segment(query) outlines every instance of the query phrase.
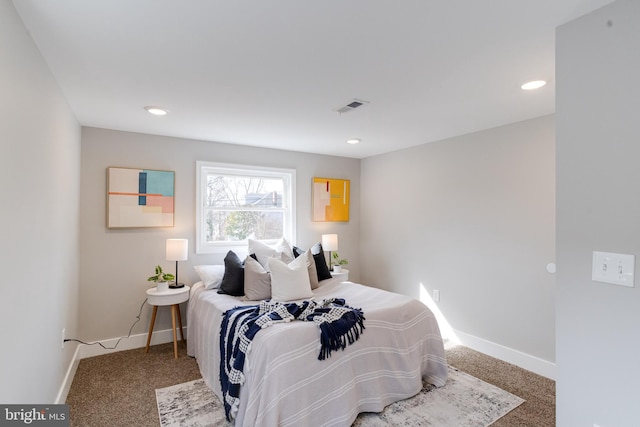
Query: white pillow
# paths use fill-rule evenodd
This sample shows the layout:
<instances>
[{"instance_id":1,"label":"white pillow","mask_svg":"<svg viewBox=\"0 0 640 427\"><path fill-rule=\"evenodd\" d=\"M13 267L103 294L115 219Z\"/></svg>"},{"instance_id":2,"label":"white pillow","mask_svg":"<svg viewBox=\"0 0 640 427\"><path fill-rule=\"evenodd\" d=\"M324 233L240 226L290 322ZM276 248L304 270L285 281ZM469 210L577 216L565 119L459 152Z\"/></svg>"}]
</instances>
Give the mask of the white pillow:
<instances>
[{"instance_id":1,"label":"white pillow","mask_svg":"<svg viewBox=\"0 0 640 427\"><path fill-rule=\"evenodd\" d=\"M313 297L309 277L308 270L304 258L299 261L300 257L288 265L281 261L275 258L270 258L268 262L271 273L271 295L273 301L290 301Z\"/></svg>"},{"instance_id":2,"label":"white pillow","mask_svg":"<svg viewBox=\"0 0 640 427\"><path fill-rule=\"evenodd\" d=\"M286 263L289 263L295 259L292 246L284 237L280 237L282 238L276 243L276 249L281 255L281 260Z\"/></svg>"},{"instance_id":3,"label":"white pillow","mask_svg":"<svg viewBox=\"0 0 640 427\"><path fill-rule=\"evenodd\" d=\"M248 300L257 301L268 299L271 297L271 275L263 268L261 264L252 257L248 256L245 261L244 270L244 293Z\"/></svg>"},{"instance_id":4,"label":"white pillow","mask_svg":"<svg viewBox=\"0 0 640 427\"><path fill-rule=\"evenodd\" d=\"M268 262L269 258L276 258L281 260L286 263L291 262L294 258L291 245L283 237L273 246L268 245L258 240L248 239L248 255L255 254L258 261L265 269L267 271L269 271Z\"/></svg>"},{"instance_id":5,"label":"white pillow","mask_svg":"<svg viewBox=\"0 0 640 427\"><path fill-rule=\"evenodd\" d=\"M224 275L225 269L224 265L199 265L194 267L195 271L196 271L204 285L206 289L214 289L219 287L221 283L222 279Z\"/></svg>"}]
</instances>

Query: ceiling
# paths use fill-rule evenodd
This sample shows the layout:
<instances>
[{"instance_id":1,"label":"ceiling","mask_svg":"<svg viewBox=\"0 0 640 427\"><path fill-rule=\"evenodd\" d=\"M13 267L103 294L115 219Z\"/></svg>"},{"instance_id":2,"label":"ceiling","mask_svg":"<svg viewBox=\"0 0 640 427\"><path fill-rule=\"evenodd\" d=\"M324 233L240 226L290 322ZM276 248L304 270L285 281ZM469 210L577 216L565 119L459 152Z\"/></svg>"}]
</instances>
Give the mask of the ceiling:
<instances>
[{"instance_id":1,"label":"ceiling","mask_svg":"<svg viewBox=\"0 0 640 427\"><path fill-rule=\"evenodd\" d=\"M14 0L14 5L57 80L81 125L220 142L361 158L536 117L554 112L554 28L613 0L547 0L525 1L503 0L327 0L323 1L265 0L102 0ZM520 84L531 79L546 79L550 83L535 92L521 91ZM356 98L370 102L345 114L334 111ZM161 117L149 115L143 108L150 105L166 107L170 113ZM360 145L345 144L347 138L361 138Z\"/></svg>"}]
</instances>

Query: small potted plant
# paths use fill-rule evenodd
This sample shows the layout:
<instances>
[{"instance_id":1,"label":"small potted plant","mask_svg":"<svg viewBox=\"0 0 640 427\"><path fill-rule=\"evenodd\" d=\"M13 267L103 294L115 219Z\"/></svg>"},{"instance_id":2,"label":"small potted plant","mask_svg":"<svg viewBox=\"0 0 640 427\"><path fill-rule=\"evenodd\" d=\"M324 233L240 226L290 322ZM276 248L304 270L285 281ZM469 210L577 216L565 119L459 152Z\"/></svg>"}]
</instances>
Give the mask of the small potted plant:
<instances>
[{"instance_id":1,"label":"small potted plant","mask_svg":"<svg viewBox=\"0 0 640 427\"><path fill-rule=\"evenodd\" d=\"M158 293L159 292L165 292L169 290L168 282L175 279L174 275L170 273L164 273L161 266L157 265L155 268L155 275L148 278L147 280L156 283Z\"/></svg>"},{"instance_id":2,"label":"small potted plant","mask_svg":"<svg viewBox=\"0 0 640 427\"><path fill-rule=\"evenodd\" d=\"M343 258L340 258L339 254L337 252L333 252L332 254L333 262L333 272L336 273L341 273L342 266L346 265L348 264L348 260Z\"/></svg>"}]
</instances>

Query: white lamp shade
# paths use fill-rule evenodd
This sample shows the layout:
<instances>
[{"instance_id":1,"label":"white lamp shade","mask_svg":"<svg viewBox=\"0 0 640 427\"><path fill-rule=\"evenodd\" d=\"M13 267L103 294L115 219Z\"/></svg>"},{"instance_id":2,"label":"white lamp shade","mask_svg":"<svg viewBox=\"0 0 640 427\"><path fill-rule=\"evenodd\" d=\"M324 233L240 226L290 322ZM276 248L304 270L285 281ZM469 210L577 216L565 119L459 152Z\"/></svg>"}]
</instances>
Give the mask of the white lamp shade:
<instances>
[{"instance_id":1,"label":"white lamp shade","mask_svg":"<svg viewBox=\"0 0 640 427\"><path fill-rule=\"evenodd\" d=\"M323 250L328 251L337 251L338 249L338 235L336 234L323 234L322 236L322 240L321 242Z\"/></svg>"},{"instance_id":2,"label":"white lamp shade","mask_svg":"<svg viewBox=\"0 0 640 427\"><path fill-rule=\"evenodd\" d=\"M188 259L188 239L167 239L166 244L166 259L169 261L184 261Z\"/></svg>"}]
</instances>

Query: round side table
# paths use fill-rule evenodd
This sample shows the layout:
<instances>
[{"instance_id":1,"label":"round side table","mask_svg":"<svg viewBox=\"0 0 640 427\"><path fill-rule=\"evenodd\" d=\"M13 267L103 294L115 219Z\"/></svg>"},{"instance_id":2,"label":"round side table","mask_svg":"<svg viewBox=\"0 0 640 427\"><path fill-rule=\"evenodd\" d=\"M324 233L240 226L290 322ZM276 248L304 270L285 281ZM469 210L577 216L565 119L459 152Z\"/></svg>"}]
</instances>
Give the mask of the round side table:
<instances>
[{"instance_id":1,"label":"round side table","mask_svg":"<svg viewBox=\"0 0 640 427\"><path fill-rule=\"evenodd\" d=\"M147 302L154 307L150 324L146 346L145 353L148 353L153 330L157 312L159 306L171 306L172 325L174 349L174 358L178 359L176 323L176 317L177 317L181 340L184 341L182 322L179 304L183 302L188 301L190 288L188 285L183 287L175 289L171 288L167 291L162 292L158 292L156 287L146 290L147 298Z\"/></svg>"},{"instance_id":2,"label":"round side table","mask_svg":"<svg viewBox=\"0 0 640 427\"><path fill-rule=\"evenodd\" d=\"M340 281L348 281L349 279L349 270L342 268L340 273L336 273L331 270L330 272L332 277L337 279Z\"/></svg>"}]
</instances>

